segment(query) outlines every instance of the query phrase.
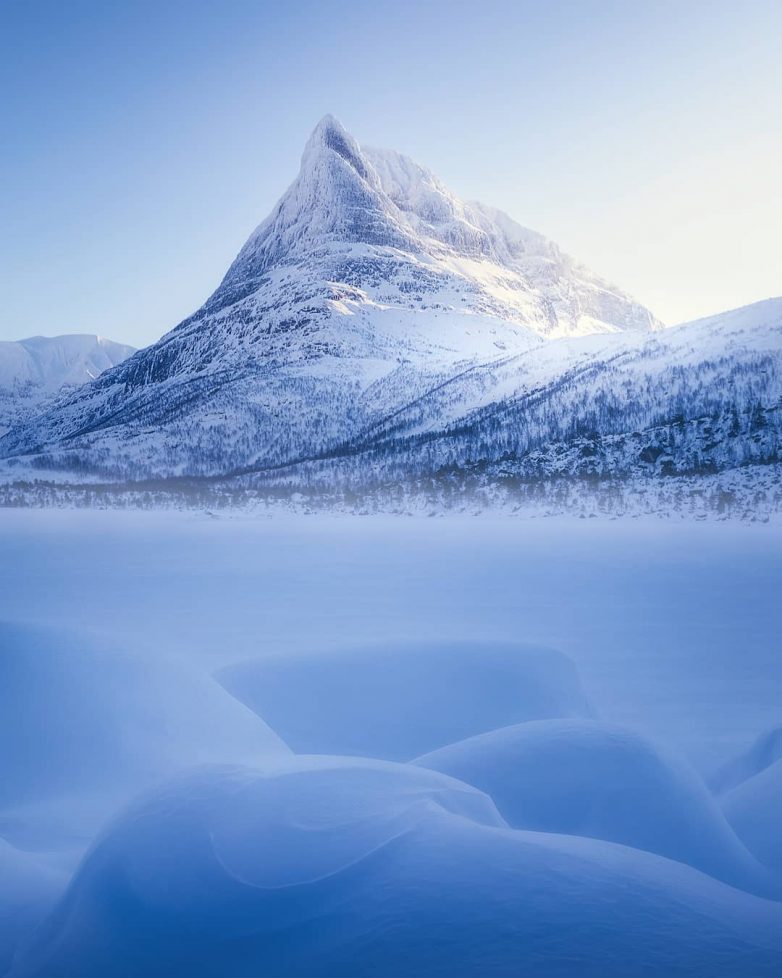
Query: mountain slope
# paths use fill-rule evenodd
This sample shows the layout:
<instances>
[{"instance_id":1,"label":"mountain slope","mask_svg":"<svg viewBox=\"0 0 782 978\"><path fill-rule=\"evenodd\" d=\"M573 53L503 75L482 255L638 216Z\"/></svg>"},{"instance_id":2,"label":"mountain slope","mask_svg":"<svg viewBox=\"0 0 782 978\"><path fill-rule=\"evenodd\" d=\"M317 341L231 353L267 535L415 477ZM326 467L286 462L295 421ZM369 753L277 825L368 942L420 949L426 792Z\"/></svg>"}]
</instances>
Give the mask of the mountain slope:
<instances>
[{"instance_id":1,"label":"mountain slope","mask_svg":"<svg viewBox=\"0 0 782 978\"><path fill-rule=\"evenodd\" d=\"M94 379L106 370L118 364L135 352L134 348L96 335L80 334L67 334L54 337L34 337L14 342L0 341L0 434L28 419L63 389L82 385Z\"/></svg>"},{"instance_id":2,"label":"mountain slope","mask_svg":"<svg viewBox=\"0 0 782 978\"><path fill-rule=\"evenodd\" d=\"M774 299L646 336L627 333L562 339L542 344L522 354L473 367L419 396L333 454L282 469L247 472L241 478L244 485L359 489L421 479L438 480L443 485L550 482L559 479L656 478L679 475L704 475L752 465L775 465L782 455L782 299Z\"/></svg>"},{"instance_id":3,"label":"mountain slope","mask_svg":"<svg viewBox=\"0 0 782 978\"><path fill-rule=\"evenodd\" d=\"M152 346L82 388L58 399L41 417L0 439L0 455L35 458L41 466L92 471L117 479L180 475L217 475L249 467L279 465L339 448L410 403L473 367L524 354L557 337L619 332L646 333L661 326L647 310L561 253L555 245L495 210L456 199L430 172L392 151L362 150L336 120L327 116L316 128L305 149L299 175L273 211L250 237L219 286L203 307Z\"/></svg>"}]
</instances>

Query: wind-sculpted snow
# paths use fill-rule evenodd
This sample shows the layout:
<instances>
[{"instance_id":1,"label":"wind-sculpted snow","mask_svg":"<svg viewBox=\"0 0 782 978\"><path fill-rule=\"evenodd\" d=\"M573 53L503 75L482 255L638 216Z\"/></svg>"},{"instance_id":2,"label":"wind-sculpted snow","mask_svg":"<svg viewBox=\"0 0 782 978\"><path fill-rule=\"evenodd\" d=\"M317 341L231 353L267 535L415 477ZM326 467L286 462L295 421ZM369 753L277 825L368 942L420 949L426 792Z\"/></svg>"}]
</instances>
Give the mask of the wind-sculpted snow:
<instances>
[{"instance_id":1,"label":"wind-sculpted snow","mask_svg":"<svg viewBox=\"0 0 782 978\"><path fill-rule=\"evenodd\" d=\"M228 695L209 677L183 663L171 661L159 649L149 654L117 651L85 636L58 629L1 624L0 629L0 755L3 767L0 782L0 836L33 848L83 845L107 815L141 788L192 764L206 762L244 762L288 750L260 719Z\"/></svg>"},{"instance_id":2,"label":"wind-sculpted snow","mask_svg":"<svg viewBox=\"0 0 782 978\"><path fill-rule=\"evenodd\" d=\"M726 815L737 834L756 857L782 877L782 833L780 829L780 814L782 810L782 759L778 759L739 784L722 798Z\"/></svg>"},{"instance_id":3,"label":"wind-sculpted snow","mask_svg":"<svg viewBox=\"0 0 782 978\"><path fill-rule=\"evenodd\" d=\"M507 829L489 798L469 786L424 769L369 760L301 757L272 763L261 769L206 769L174 781L135 803L98 839L57 908L18 953L10 978L129 978L178 975L201 978L266 976L270 978L399 978L512 978L524 973L540 978L624 978L633 973L664 978L777 975L782 964L782 906L737 891L671 861L603 842Z\"/></svg>"},{"instance_id":4,"label":"wind-sculpted snow","mask_svg":"<svg viewBox=\"0 0 782 978\"><path fill-rule=\"evenodd\" d=\"M773 735L758 741L732 769L739 785L716 800L686 765L685 756L706 772L777 722L781 672L777 647L778 525L503 519L214 518L214 513L4 512L0 611L50 622L49 628L3 627L0 662L0 973L16 978L519 978L694 978L770 978L782 973L782 880L778 860L779 767ZM549 642L568 654L519 643L519 637ZM67 629L78 621L91 623L91 640ZM359 753L418 760L411 763L361 757Z\"/></svg>"},{"instance_id":5,"label":"wind-sculpted snow","mask_svg":"<svg viewBox=\"0 0 782 978\"><path fill-rule=\"evenodd\" d=\"M778 760L782 759L782 725L765 731L744 751L722 764L709 780L710 785L717 794L725 794L766 769Z\"/></svg>"},{"instance_id":6,"label":"wind-sculpted snow","mask_svg":"<svg viewBox=\"0 0 782 978\"><path fill-rule=\"evenodd\" d=\"M224 688L259 713L296 752L371 756L392 760L406 760L469 736L523 720L588 715L590 710L575 667L564 654L541 647L476 642L435 645L410 645L270 656L228 667L217 674Z\"/></svg>"},{"instance_id":7,"label":"wind-sculpted snow","mask_svg":"<svg viewBox=\"0 0 782 978\"><path fill-rule=\"evenodd\" d=\"M16 947L41 921L52 908L67 883L66 875L50 867L43 861L28 853L18 850L0 837L0 974L5 975L12 962Z\"/></svg>"},{"instance_id":8,"label":"wind-sculpted snow","mask_svg":"<svg viewBox=\"0 0 782 978\"><path fill-rule=\"evenodd\" d=\"M749 854L728 825L720 807L693 770L630 730L589 720L545 720L508 727L455 743L417 759L416 764L468 782L489 794L508 823L515 828L599 838L653 852L690 865L730 884L765 896L782 897L782 885Z\"/></svg>"}]
</instances>

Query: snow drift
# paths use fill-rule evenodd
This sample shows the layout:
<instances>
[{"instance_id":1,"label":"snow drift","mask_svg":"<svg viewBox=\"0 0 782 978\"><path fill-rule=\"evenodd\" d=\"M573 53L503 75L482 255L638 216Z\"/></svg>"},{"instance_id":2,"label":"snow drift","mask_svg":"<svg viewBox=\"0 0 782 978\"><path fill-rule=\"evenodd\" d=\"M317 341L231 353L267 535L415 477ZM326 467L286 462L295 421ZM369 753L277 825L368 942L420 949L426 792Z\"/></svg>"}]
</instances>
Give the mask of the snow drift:
<instances>
[{"instance_id":1,"label":"snow drift","mask_svg":"<svg viewBox=\"0 0 782 978\"><path fill-rule=\"evenodd\" d=\"M368 756L391 760L406 760L472 735L525 720L587 715L591 712L574 665L563 653L537 646L476 642L435 645L405 645L315 653L291 653L256 659L221 670L216 676L226 689L264 718L295 752Z\"/></svg>"},{"instance_id":2,"label":"snow drift","mask_svg":"<svg viewBox=\"0 0 782 978\"><path fill-rule=\"evenodd\" d=\"M753 776L744 781L725 795L723 801L725 813L736 832L755 856L778 873L782 875L782 831L780 827L782 816L782 759L775 761Z\"/></svg>"},{"instance_id":3,"label":"snow drift","mask_svg":"<svg viewBox=\"0 0 782 978\"><path fill-rule=\"evenodd\" d=\"M300 757L272 762L262 770L234 769L203 770L169 784L132 806L97 842L55 911L17 958L12 978L53 978L76 973L82 978L178 975L200 978L267 976L271 978L365 978L452 978L456 975L501 978L529 974L539 977L625 978L632 973L663 977L776 975L782 967L782 906L744 894L668 860L601 842L507 829L488 796L445 776L412 766L354 759Z\"/></svg>"},{"instance_id":4,"label":"snow drift","mask_svg":"<svg viewBox=\"0 0 782 978\"><path fill-rule=\"evenodd\" d=\"M60 629L31 627L0 623L0 752L3 767L0 782L0 835L32 845L48 845L61 832L75 844L87 838L116 805L152 782L196 763L253 761L287 748L260 719L227 694L209 676L157 653L126 652L106 647L84 635Z\"/></svg>"},{"instance_id":5,"label":"snow drift","mask_svg":"<svg viewBox=\"0 0 782 978\"><path fill-rule=\"evenodd\" d=\"M5 974L10 965L17 945L45 916L54 904L67 882L67 877L28 853L18 850L0 837L0 974Z\"/></svg>"},{"instance_id":6,"label":"snow drift","mask_svg":"<svg viewBox=\"0 0 782 978\"><path fill-rule=\"evenodd\" d=\"M515 828L599 838L659 854L690 865L728 883L767 896L782 897L782 889L742 845L726 821L720 807L695 772L636 733L621 727L587 720L551 720L525 723L479 735L418 758L414 763L466 781L489 794L508 823Z\"/></svg>"},{"instance_id":7,"label":"snow drift","mask_svg":"<svg viewBox=\"0 0 782 978\"><path fill-rule=\"evenodd\" d=\"M710 779L710 785L716 793L721 794L731 791L745 781L762 772L776 761L782 758L782 727L774 727L760 734L747 750L743 751L723 764Z\"/></svg>"}]
</instances>

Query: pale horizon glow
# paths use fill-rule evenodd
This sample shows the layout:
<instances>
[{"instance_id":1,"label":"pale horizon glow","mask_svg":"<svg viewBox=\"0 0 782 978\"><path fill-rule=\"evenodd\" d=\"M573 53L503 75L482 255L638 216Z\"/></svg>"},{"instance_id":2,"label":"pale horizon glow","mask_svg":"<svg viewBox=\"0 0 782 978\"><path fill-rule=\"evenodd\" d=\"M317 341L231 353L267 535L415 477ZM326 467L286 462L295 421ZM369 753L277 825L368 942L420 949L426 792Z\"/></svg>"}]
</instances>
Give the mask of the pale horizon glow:
<instances>
[{"instance_id":1,"label":"pale horizon glow","mask_svg":"<svg viewBox=\"0 0 782 978\"><path fill-rule=\"evenodd\" d=\"M299 3L291 9L239 0L216 6L202 1L105 5L89 0L65 6L41 0L2 13L0 73L6 121L0 185L3 222L0 339L91 331L138 347L152 342L196 309L211 293L251 230L264 218L295 176L304 142L322 114L334 113L361 143L395 148L431 168L456 194L499 207L633 295L669 325L782 294L778 238L782 217L782 60L778 55L782 8L777 2L620 4L604 0L575 3L428 3Z\"/></svg>"}]
</instances>

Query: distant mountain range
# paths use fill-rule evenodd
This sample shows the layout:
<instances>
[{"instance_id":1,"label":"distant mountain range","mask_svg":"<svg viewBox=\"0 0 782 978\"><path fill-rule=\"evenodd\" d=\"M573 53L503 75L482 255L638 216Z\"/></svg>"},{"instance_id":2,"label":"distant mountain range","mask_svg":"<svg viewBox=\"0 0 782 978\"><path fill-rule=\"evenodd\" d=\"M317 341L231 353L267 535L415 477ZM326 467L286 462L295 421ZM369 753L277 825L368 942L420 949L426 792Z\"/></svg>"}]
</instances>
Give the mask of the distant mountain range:
<instances>
[{"instance_id":1,"label":"distant mountain range","mask_svg":"<svg viewBox=\"0 0 782 978\"><path fill-rule=\"evenodd\" d=\"M556 245L495 209L459 200L431 172L396 152L361 148L336 120L326 116L308 141L297 178L272 212L247 241L217 290L200 309L157 342L84 383L20 415L0 440L5 482L36 478L121 484L209 485L214 492L307 493L336 498L426 491L442 501L469 488L518 492L555 484L703 478L762 466L765 482L780 458L782 299L775 299L669 330L630 297L559 251Z\"/></svg>"},{"instance_id":2,"label":"distant mountain range","mask_svg":"<svg viewBox=\"0 0 782 978\"><path fill-rule=\"evenodd\" d=\"M94 335L73 334L53 337L38 336L14 342L0 342L0 435L43 412L63 389L71 389L89 382L111 367L115 366L135 352L135 348Z\"/></svg>"}]
</instances>

